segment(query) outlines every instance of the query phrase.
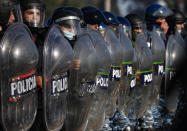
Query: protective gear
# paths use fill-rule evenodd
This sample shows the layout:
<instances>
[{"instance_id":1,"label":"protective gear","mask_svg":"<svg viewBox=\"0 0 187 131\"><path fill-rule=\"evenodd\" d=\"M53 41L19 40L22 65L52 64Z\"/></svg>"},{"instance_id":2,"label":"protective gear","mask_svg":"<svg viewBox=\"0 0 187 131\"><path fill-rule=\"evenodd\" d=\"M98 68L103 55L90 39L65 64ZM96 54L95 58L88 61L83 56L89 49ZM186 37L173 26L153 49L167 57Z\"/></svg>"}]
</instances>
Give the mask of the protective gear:
<instances>
[{"instance_id":1,"label":"protective gear","mask_svg":"<svg viewBox=\"0 0 187 131\"><path fill-rule=\"evenodd\" d=\"M116 36L112 28L111 27L107 27L104 31L103 37L105 41L107 44L108 50L109 50L112 62L112 66L111 67L109 81L108 100L106 108L106 115L109 119L110 118L114 115L114 110L115 112L117 98L119 90L119 87L121 75L121 71L122 55L122 47L120 42Z\"/></svg>"},{"instance_id":2,"label":"protective gear","mask_svg":"<svg viewBox=\"0 0 187 131\"><path fill-rule=\"evenodd\" d=\"M88 124L86 130L88 131L97 130L95 131L100 131L104 123L105 115L105 109L108 97L109 80L109 76L111 63L111 59L109 51L105 42L101 35L98 31L88 28L87 31L90 35L91 38L93 42L92 42L95 48L97 56L98 68L98 70L96 78L96 89L95 94L93 98L93 103L90 110L89 115Z\"/></svg>"},{"instance_id":3,"label":"protective gear","mask_svg":"<svg viewBox=\"0 0 187 131\"><path fill-rule=\"evenodd\" d=\"M82 33L82 29L80 27L80 19L78 15L75 11L74 9L61 9L63 10L58 10L54 15L54 22L59 24L62 31L63 30L68 30L64 28L70 28L68 29L72 32L76 34L76 39L70 43L73 48L73 59L78 61L80 62L80 66L78 70L74 69L71 69L70 71L68 96L67 101L67 112L65 124L66 130L73 131L85 130L88 122L88 114L92 105L93 97L96 88L95 84L95 80L97 71L97 60L95 50L93 46L93 44L88 33Z\"/></svg>"},{"instance_id":4,"label":"protective gear","mask_svg":"<svg viewBox=\"0 0 187 131\"><path fill-rule=\"evenodd\" d=\"M57 18L59 13L57 12L63 11L64 6L62 6L60 7L55 9L52 14L50 18L48 19L47 24L49 26L53 24L54 24L54 17L56 13L58 15L56 16Z\"/></svg>"},{"instance_id":5,"label":"protective gear","mask_svg":"<svg viewBox=\"0 0 187 131\"><path fill-rule=\"evenodd\" d=\"M173 15L175 23L176 24L184 24L185 22L185 17L183 13L179 10L175 9L171 10L173 11Z\"/></svg>"},{"instance_id":6,"label":"protective gear","mask_svg":"<svg viewBox=\"0 0 187 131\"><path fill-rule=\"evenodd\" d=\"M120 24L120 23L114 14L110 12L104 11L103 12L103 13L106 18L108 22L107 24L110 25L112 25L116 26Z\"/></svg>"},{"instance_id":7,"label":"protective gear","mask_svg":"<svg viewBox=\"0 0 187 131\"><path fill-rule=\"evenodd\" d=\"M66 105L67 100L66 100L68 89L68 75L67 71L71 68L71 65L73 57L73 53L72 48L68 41L64 38L59 28L55 25L53 25L50 29L47 35L44 43L43 60L43 77L44 81L43 86L43 104L45 125L47 130L49 131L56 130L60 130L64 123L64 122L66 115L67 103Z\"/></svg>"},{"instance_id":8,"label":"protective gear","mask_svg":"<svg viewBox=\"0 0 187 131\"><path fill-rule=\"evenodd\" d=\"M124 31L127 36L131 39L132 39L132 34L131 25L127 18L119 16L117 18L118 20L122 25Z\"/></svg>"},{"instance_id":9,"label":"protective gear","mask_svg":"<svg viewBox=\"0 0 187 131\"><path fill-rule=\"evenodd\" d=\"M186 55L184 46L179 39L177 33L177 29L175 33L175 34L170 35L170 37L169 37L166 49L166 62L165 69L166 67L165 82L165 87L166 103L168 110L175 113L177 105L178 91L176 93L175 89L172 89L172 82L176 74L177 70L179 70L181 66L182 63L183 65L183 61ZM171 96L174 94L175 94L175 96ZM172 100L175 99L174 101Z\"/></svg>"},{"instance_id":10,"label":"protective gear","mask_svg":"<svg viewBox=\"0 0 187 131\"><path fill-rule=\"evenodd\" d=\"M59 24L59 25L64 27L65 28L69 29L71 32L75 34L75 36L79 34L81 34L82 30L81 29L80 22L80 18L78 14L73 11L69 9L66 10L65 7L61 9L55 11L53 15L53 20L55 24Z\"/></svg>"},{"instance_id":11,"label":"protective gear","mask_svg":"<svg viewBox=\"0 0 187 131\"><path fill-rule=\"evenodd\" d=\"M174 14L173 12L173 15L168 16L166 19L167 22L169 26L169 30L168 30L167 34L174 34L175 33L175 29L177 29L178 31L176 24L184 24L185 22L185 16L182 14L183 13L177 10L173 10ZM183 32L181 31L185 28L183 26L183 29L182 27L180 31Z\"/></svg>"},{"instance_id":12,"label":"protective gear","mask_svg":"<svg viewBox=\"0 0 187 131\"><path fill-rule=\"evenodd\" d=\"M134 54L134 50L131 42L127 36L125 34L121 25L117 27L116 33L118 38L119 39L122 46L122 51L123 49L122 56L123 60L122 65L121 78L120 82L120 86L118 100L118 110L120 113L121 114L118 121L120 122L120 126L122 129L129 125L130 124L127 117L130 110L131 105L133 100L134 94L134 89L136 81L135 78L136 71L135 66L133 62ZM132 84L133 83L135 84Z\"/></svg>"},{"instance_id":13,"label":"protective gear","mask_svg":"<svg viewBox=\"0 0 187 131\"><path fill-rule=\"evenodd\" d=\"M20 4L22 12L23 18L24 23L28 25L30 27L40 27L38 28L44 27L45 11L45 6L43 2L41 1L43 0L20 0Z\"/></svg>"},{"instance_id":14,"label":"protective gear","mask_svg":"<svg viewBox=\"0 0 187 131\"><path fill-rule=\"evenodd\" d=\"M133 97L128 95L130 95L130 91L131 81L135 75L135 72L133 72L133 60L134 52L132 44L128 37L124 34L123 29L122 30L121 26L118 26L116 31L118 39L119 39L122 46L122 56L123 60L122 65L122 72L120 86L119 96L118 103L118 109L120 113L123 113L124 111L125 105L126 107L128 102L130 105L131 101L130 98L132 98Z\"/></svg>"},{"instance_id":15,"label":"protective gear","mask_svg":"<svg viewBox=\"0 0 187 131\"><path fill-rule=\"evenodd\" d=\"M21 22L21 17L20 10L17 0L1 0L0 3L0 25L3 26L7 24L8 24L9 19L11 15L11 11L12 12L14 16L12 17L15 17L15 21Z\"/></svg>"},{"instance_id":16,"label":"protective gear","mask_svg":"<svg viewBox=\"0 0 187 131\"><path fill-rule=\"evenodd\" d=\"M77 71L72 69L70 72L69 92L67 101L68 103L66 123L66 129L70 131L74 131L85 130L86 127L88 122L88 114L92 105L93 98L95 91L96 85L95 87L95 82L97 67L96 54L91 40L89 34L84 33L84 34L78 36L76 41L74 42L73 47L74 55L74 59L76 59L80 60L80 69Z\"/></svg>"},{"instance_id":17,"label":"protective gear","mask_svg":"<svg viewBox=\"0 0 187 131\"><path fill-rule=\"evenodd\" d=\"M158 107L157 107L159 99L161 84L163 78L164 70L165 52L165 46L164 42L161 37L160 37L156 31L155 27L152 31L149 31L147 35L148 35L147 44L150 49L151 49L153 57L153 80L151 90L149 107L147 109L145 114L142 119L143 120L142 127L143 128L152 128L153 124L159 125L157 124L159 123L160 125L160 121L157 121L160 119L159 112L155 112ZM152 106L155 106L155 108L152 112ZM153 119L154 117L158 117L154 119Z\"/></svg>"},{"instance_id":18,"label":"protective gear","mask_svg":"<svg viewBox=\"0 0 187 131\"><path fill-rule=\"evenodd\" d=\"M132 40L135 41L138 34L142 33L142 32L145 33L146 32L145 28L146 30L145 26L146 27L142 18L139 16L135 14L130 14L125 17L129 20L130 24L131 22L132 32ZM141 31L141 32L137 32L133 30L137 30L140 29Z\"/></svg>"},{"instance_id":19,"label":"protective gear","mask_svg":"<svg viewBox=\"0 0 187 131\"><path fill-rule=\"evenodd\" d=\"M107 24L107 20L101 11L95 7L91 6L86 6L81 9L84 15L84 19L87 24L93 25L97 24L100 25L102 23Z\"/></svg>"},{"instance_id":20,"label":"protective gear","mask_svg":"<svg viewBox=\"0 0 187 131\"><path fill-rule=\"evenodd\" d=\"M153 30L153 28L160 28L160 23L158 23L155 21L159 18L163 18L163 19L167 17L168 16L172 15L173 12L169 9L165 7L158 4L152 4L146 8L145 15L145 19L148 26L147 25L148 30Z\"/></svg>"},{"instance_id":21,"label":"protective gear","mask_svg":"<svg viewBox=\"0 0 187 131\"><path fill-rule=\"evenodd\" d=\"M69 6L65 7L64 8L64 9L73 11L73 12L77 14L80 19L80 23L82 28L86 27L86 22L85 22L83 13L81 9L75 7Z\"/></svg>"},{"instance_id":22,"label":"protective gear","mask_svg":"<svg viewBox=\"0 0 187 131\"><path fill-rule=\"evenodd\" d=\"M152 52L153 58L153 79L151 95L150 100L151 105L153 105L157 103L158 101L158 99L157 99L160 92L161 82L164 70L165 53L165 46L164 42L161 38L157 33L155 29L151 32L148 32L148 36L149 36L147 43L150 48Z\"/></svg>"},{"instance_id":23,"label":"protective gear","mask_svg":"<svg viewBox=\"0 0 187 131\"><path fill-rule=\"evenodd\" d=\"M137 86L136 91L134 97L135 95L134 106L134 112L137 119L141 117L142 117L148 106L150 102L149 98L150 96L151 88L152 84L152 66L153 60L151 51L148 47L145 41L144 36L140 34L140 35L137 36L134 46L136 52L138 63L138 65L137 69L138 69L136 73L137 80L136 84Z\"/></svg>"},{"instance_id":24,"label":"protective gear","mask_svg":"<svg viewBox=\"0 0 187 131\"><path fill-rule=\"evenodd\" d=\"M69 40L75 40L75 34L71 32L64 30L63 33L65 37Z\"/></svg>"},{"instance_id":25,"label":"protective gear","mask_svg":"<svg viewBox=\"0 0 187 131\"><path fill-rule=\"evenodd\" d=\"M38 61L39 57L37 49L34 43L31 38L31 34L26 26L21 24L13 24L8 28L3 37L1 43L1 51L0 49L1 57L1 85L1 122L4 129L9 131L20 130L29 130L33 123L37 112L38 100L38 94L36 86L36 68Z\"/></svg>"},{"instance_id":26,"label":"protective gear","mask_svg":"<svg viewBox=\"0 0 187 131\"><path fill-rule=\"evenodd\" d=\"M105 115L105 109L108 97L109 79L110 67L111 63L111 59L109 51L104 40L103 39L101 34L95 30L94 30L90 28L88 26L86 31L87 31L92 39L94 46L96 50L97 57L98 63L98 72L96 78L96 91L89 115L88 124L86 129L87 131L96 130L100 131L104 123ZM82 9L82 10L84 14L85 22L88 24L92 25L96 25L97 24L99 26L98 29L100 31L105 29L107 27L106 26L103 21L107 21L106 20L104 16L101 12L101 11L94 7L87 6L83 8Z\"/></svg>"},{"instance_id":27,"label":"protective gear","mask_svg":"<svg viewBox=\"0 0 187 131\"><path fill-rule=\"evenodd\" d=\"M109 81L108 98L105 112L106 116L105 119L105 123L102 130L105 130L107 127L107 131L108 130L112 129L109 127L110 121L109 123L109 118L112 118L114 115L116 108L116 104L118 96L120 84L121 72L122 54L122 49L121 44L117 37L116 37L115 33L111 27L109 25L108 27L100 31L107 45L107 47L109 51L111 57L111 61L112 61L111 67L109 75Z\"/></svg>"},{"instance_id":28,"label":"protective gear","mask_svg":"<svg viewBox=\"0 0 187 131\"><path fill-rule=\"evenodd\" d=\"M158 4L153 4L149 5L146 9L145 16L146 21L149 22L150 21L151 22L155 22L156 19L161 18L165 18L173 13L172 11L165 7Z\"/></svg>"}]
</instances>

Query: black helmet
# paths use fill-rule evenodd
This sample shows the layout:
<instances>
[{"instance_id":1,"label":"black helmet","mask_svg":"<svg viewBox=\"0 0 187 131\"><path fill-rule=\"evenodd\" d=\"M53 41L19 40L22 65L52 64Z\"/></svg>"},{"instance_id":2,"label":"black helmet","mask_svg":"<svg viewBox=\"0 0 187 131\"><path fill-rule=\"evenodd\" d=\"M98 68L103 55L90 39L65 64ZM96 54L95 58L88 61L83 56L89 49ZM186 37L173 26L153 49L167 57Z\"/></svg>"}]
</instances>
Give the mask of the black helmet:
<instances>
[{"instance_id":1,"label":"black helmet","mask_svg":"<svg viewBox=\"0 0 187 131\"><path fill-rule=\"evenodd\" d=\"M125 17L129 20L130 24L131 22L132 32L132 40L135 41L138 34L146 33L142 30L145 30L145 25L143 19L139 16L135 14L130 14ZM137 32L133 30L135 29L140 29L143 31L141 32Z\"/></svg>"},{"instance_id":2,"label":"black helmet","mask_svg":"<svg viewBox=\"0 0 187 131\"><path fill-rule=\"evenodd\" d=\"M176 9L171 10L173 11L173 15L175 23L176 24L184 24L185 22L185 18L184 14L180 11Z\"/></svg>"},{"instance_id":3,"label":"black helmet","mask_svg":"<svg viewBox=\"0 0 187 131\"><path fill-rule=\"evenodd\" d=\"M7 24L10 17L10 14L13 9L14 9L14 6L18 4L17 0L0 0L0 25L3 26Z\"/></svg>"},{"instance_id":4,"label":"black helmet","mask_svg":"<svg viewBox=\"0 0 187 131\"><path fill-rule=\"evenodd\" d=\"M166 20L169 26L168 34L174 34L176 29L176 24L184 24L185 22L185 17L182 12L178 11L180 10L173 9L172 12L173 10L173 15L171 15L167 17L166 16Z\"/></svg>"},{"instance_id":5,"label":"black helmet","mask_svg":"<svg viewBox=\"0 0 187 131\"><path fill-rule=\"evenodd\" d=\"M121 24L120 23L117 18L113 13L105 11L103 11L103 13L106 18L108 22L108 25L113 25L117 26Z\"/></svg>"},{"instance_id":6,"label":"black helmet","mask_svg":"<svg viewBox=\"0 0 187 131\"><path fill-rule=\"evenodd\" d=\"M88 24L93 25L97 24L100 25L102 23L106 24L107 22L107 20L101 11L95 7L91 6L86 6L81 9L84 15L84 19L87 25Z\"/></svg>"},{"instance_id":7,"label":"black helmet","mask_svg":"<svg viewBox=\"0 0 187 131\"><path fill-rule=\"evenodd\" d=\"M53 14L53 17L52 15L53 20L52 20L54 23L59 25L64 28L71 30L72 31L63 30L65 36L66 38L66 35L76 36L77 35L80 33L81 33L80 20L80 14L76 13L78 12L74 12L75 10L73 9L72 11L69 7L67 10L64 6L63 8L58 9L57 8ZM75 37L73 39L69 39L69 40L73 40Z\"/></svg>"},{"instance_id":8,"label":"black helmet","mask_svg":"<svg viewBox=\"0 0 187 131\"><path fill-rule=\"evenodd\" d=\"M85 27L86 25L85 21L84 20L84 15L81 9L75 7L69 6L64 7L65 10L70 10L77 14L78 17L79 15L81 27Z\"/></svg>"},{"instance_id":9,"label":"black helmet","mask_svg":"<svg viewBox=\"0 0 187 131\"><path fill-rule=\"evenodd\" d=\"M142 19L139 15L135 14L130 14L125 17L129 20L129 21L131 24L132 29L141 28L142 30L144 23L143 17Z\"/></svg>"},{"instance_id":10,"label":"black helmet","mask_svg":"<svg viewBox=\"0 0 187 131\"><path fill-rule=\"evenodd\" d=\"M53 24L54 22L54 16L57 17L55 15L59 14L57 13L61 11L59 10L62 10L64 7L65 9L65 6L61 6L61 7L56 8L53 12L49 19L48 18L47 25L49 26Z\"/></svg>"},{"instance_id":11,"label":"black helmet","mask_svg":"<svg viewBox=\"0 0 187 131\"><path fill-rule=\"evenodd\" d=\"M42 27L44 26L45 10L45 6L42 0L20 0L20 4L23 15L23 19L25 24L26 24L30 27ZM35 15L32 17L26 17L30 15Z\"/></svg>"}]
</instances>

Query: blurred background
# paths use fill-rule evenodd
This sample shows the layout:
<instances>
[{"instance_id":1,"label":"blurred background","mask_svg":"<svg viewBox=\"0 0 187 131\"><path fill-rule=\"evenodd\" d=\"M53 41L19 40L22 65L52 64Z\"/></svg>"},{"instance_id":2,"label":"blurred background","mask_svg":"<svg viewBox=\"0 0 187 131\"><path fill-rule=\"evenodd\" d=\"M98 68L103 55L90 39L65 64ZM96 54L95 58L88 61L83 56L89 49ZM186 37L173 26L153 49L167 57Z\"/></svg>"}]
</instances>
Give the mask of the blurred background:
<instances>
[{"instance_id":1,"label":"blurred background","mask_svg":"<svg viewBox=\"0 0 187 131\"><path fill-rule=\"evenodd\" d=\"M46 19L48 19L54 9L62 5L65 6L74 6L80 8L85 7L83 6L91 5L96 7L102 10L112 11L115 15L125 16L126 15L129 13L134 12L142 16L144 15L144 11L149 4L154 3L158 3L165 6L171 8L169 9L177 8L184 12L187 18L187 0L44 0L44 1L46 5Z\"/></svg>"}]
</instances>

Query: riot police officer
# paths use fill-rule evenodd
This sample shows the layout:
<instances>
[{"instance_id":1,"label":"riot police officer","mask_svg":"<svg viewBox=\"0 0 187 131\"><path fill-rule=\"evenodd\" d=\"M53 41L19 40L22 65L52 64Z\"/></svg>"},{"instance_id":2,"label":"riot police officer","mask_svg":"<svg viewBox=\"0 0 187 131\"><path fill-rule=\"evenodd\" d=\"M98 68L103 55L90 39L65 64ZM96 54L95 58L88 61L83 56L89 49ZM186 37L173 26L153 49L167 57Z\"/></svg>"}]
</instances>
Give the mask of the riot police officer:
<instances>
[{"instance_id":1,"label":"riot police officer","mask_svg":"<svg viewBox=\"0 0 187 131\"><path fill-rule=\"evenodd\" d=\"M32 130L39 130L43 129L44 131L44 127L42 123L42 116L43 118L42 111L42 73L43 49L44 41L45 37L46 29L44 29L45 8L44 3L40 0L20 0L20 5L22 13L23 21L29 28L32 34L33 39L38 49L39 55L39 60L37 72L37 79L36 77L37 82L38 90L39 88L38 95L39 93L38 100L39 103L38 112L36 116L36 119L31 129Z\"/></svg>"},{"instance_id":2,"label":"riot police officer","mask_svg":"<svg viewBox=\"0 0 187 131\"><path fill-rule=\"evenodd\" d=\"M106 111L106 115L105 124L103 130L105 130L105 128L108 128L109 131L109 118L112 118L114 115L116 108L117 100L119 92L121 75L122 56L122 46L119 39L118 38L116 34L116 32L117 28L114 26L112 25L118 25L114 22L120 23L115 19L115 22L112 21L112 18L109 22L108 20L109 20L106 14L108 14L108 12L104 11L102 12L107 19L107 28L101 28L100 32L103 34L103 37L106 43L108 43L107 46L109 50L111 56L112 62L110 73L108 96L109 98L107 102Z\"/></svg>"},{"instance_id":3,"label":"riot police officer","mask_svg":"<svg viewBox=\"0 0 187 131\"><path fill-rule=\"evenodd\" d=\"M87 27L85 27L85 31L87 31L90 35L91 39L92 37L93 44L97 54L98 54L97 58L98 64L98 70L96 80L96 91L91 109L89 115L88 124L86 130L89 131L94 130L99 131L101 130L104 123L105 115L105 111L106 103L108 98L109 78L110 69L111 63L111 59L110 54L105 41L104 40L101 33L98 31L102 28L105 28L106 26L107 21L103 14L102 14L100 10L92 6L86 6L81 9L83 12L84 16L84 20L87 25Z\"/></svg>"},{"instance_id":4,"label":"riot police officer","mask_svg":"<svg viewBox=\"0 0 187 131\"><path fill-rule=\"evenodd\" d=\"M175 9L171 10L173 11L173 16L172 14L173 18L173 22L175 22L172 24L176 25L178 31L183 37L184 38L186 33L185 32L184 27L185 21L185 17L183 13L179 10Z\"/></svg>"},{"instance_id":5,"label":"riot police officer","mask_svg":"<svg viewBox=\"0 0 187 131\"><path fill-rule=\"evenodd\" d=\"M145 25L143 19L139 16L135 14L130 14L125 17L130 21L132 28L132 42L136 52L137 56L137 69L136 73L137 83L137 87L135 93L134 104L132 108L132 113L133 111L137 119L142 118L150 102L150 98L149 100L151 90L152 88L152 54L150 49L148 46L145 38L148 36L146 36L146 32ZM148 75L150 79L148 80L149 81L145 80L146 76L144 75ZM139 65L139 63L144 63L144 65ZM144 48L146 50L142 51L144 50L140 50ZM145 52L145 54L142 54L142 52ZM144 81L146 83L141 83ZM143 93L147 92L146 93L146 94ZM132 121L134 121L133 118ZM140 71L143 70L145 71ZM143 78L144 80L142 81Z\"/></svg>"},{"instance_id":6,"label":"riot police officer","mask_svg":"<svg viewBox=\"0 0 187 131\"><path fill-rule=\"evenodd\" d=\"M4 6L4 2L6 1L2 0L0 2L1 2L0 7L1 5L0 14L0 19L1 17L0 22L0 29L1 39L3 35L5 30L6 30L6 25L8 24L8 20L9 20L11 14L9 13L11 13L11 9L12 5L8 5L7 3L7 6Z\"/></svg>"},{"instance_id":7,"label":"riot police officer","mask_svg":"<svg viewBox=\"0 0 187 131\"><path fill-rule=\"evenodd\" d=\"M177 82L180 77L179 76L178 72L184 64L186 53L186 44L181 35L178 31L179 27L181 30L182 24L175 24L177 23L176 16L177 15L175 10L174 9L175 13L174 14L167 17L166 19L169 25L169 29L167 33L168 43L167 42L166 64L167 68L166 69L165 83L166 105L167 108L169 113L173 115L174 116L169 116L171 120L174 117L177 109L178 104L179 92L180 94L178 84ZM173 59L168 55L173 54L174 53L178 55ZM169 70L169 67L173 67L174 70Z\"/></svg>"},{"instance_id":8,"label":"riot police officer","mask_svg":"<svg viewBox=\"0 0 187 131\"><path fill-rule=\"evenodd\" d=\"M176 63L180 63L180 58L175 57L175 59L172 59L170 55L173 51L174 52L179 55L179 56L183 54L183 49L181 48L181 44L179 44L175 41L177 41L180 43L184 43L178 41L183 41L178 33L178 32L175 31L175 26L173 26L175 22L170 18L172 18L172 14L173 12L167 8L162 6L158 4L152 4L146 9L146 13L145 18L147 22L148 28L150 30L152 30L152 28L156 28L156 32L158 32L164 41L166 46L166 50L165 67L165 82L164 87L161 87L161 92L160 97L161 95L160 102L160 106L162 110L166 105L169 110L175 110L176 105L177 101L176 97L178 93L179 92L174 89L171 89L169 85L174 78ZM171 112L169 115L169 113L165 116L162 117L165 119L166 124L168 124L168 120L171 120L173 114ZM174 103L172 100L172 105L169 99L172 99L176 101ZM161 124L160 126L162 126L162 120L159 121L161 122L157 122ZM175 38L171 35L171 34L175 34ZM175 50L180 50L181 53L176 53L179 52ZM174 46L178 48L179 49L175 49ZM167 99L163 99L164 96ZM169 124L171 124L171 121L169 121ZM157 116L154 118L158 118L158 116ZM178 61L179 62L174 62L174 61ZM175 92L176 93L171 93L171 92ZM173 95L168 95L168 94L172 94ZM163 109L162 112L164 112ZM163 115L162 113L161 116ZM169 23L169 27L168 25ZM164 91L164 95L163 93Z\"/></svg>"},{"instance_id":9,"label":"riot police officer","mask_svg":"<svg viewBox=\"0 0 187 131\"><path fill-rule=\"evenodd\" d=\"M38 67L39 69L38 68L37 84L41 89L42 87L42 79L41 74L42 70L41 69L42 63L42 59L43 43L45 34L45 30L43 29L44 25L45 8L44 3L40 0L21 0L20 3L21 9L22 11L23 21L29 28L32 33L33 37L34 42L35 40L36 45L38 48L40 56L40 59Z\"/></svg>"},{"instance_id":10,"label":"riot police officer","mask_svg":"<svg viewBox=\"0 0 187 131\"><path fill-rule=\"evenodd\" d=\"M157 104L158 106L158 100L159 100L162 77L164 72L165 50L165 44L161 37L159 32L160 32L165 29L165 31L162 31L167 33L167 28L163 28L167 26L167 24L164 19L164 14L159 16L159 12L167 11L164 7L162 8L158 5L157 4L153 4L153 5L148 6L145 13L145 18L148 32L147 33L147 43L153 54L153 68L154 72L153 77L153 88L151 92L151 98L150 96L151 103L149 107L149 110L147 110L147 116L151 116L151 117L158 118L160 114L159 115ZM158 128L159 124L158 120L154 120L156 121L152 124ZM155 11L158 7L159 10ZM160 25L159 22L162 22ZM153 116L152 117L152 112L153 112ZM164 34L163 32L162 35ZM153 108L152 106L153 104ZM169 12L168 13L169 15Z\"/></svg>"},{"instance_id":11,"label":"riot police officer","mask_svg":"<svg viewBox=\"0 0 187 131\"><path fill-rule=\"evenodd\" d=\"M1 15L0 13L1 20L0 27L1 25L0 29L2 34L2 31L5 31L7 27L11 24L16 21L17 23L18 21L19 20L15 18L20 18L21 20L21 17L19 5L17 1L18 0L8 0L10 1L1 0Z\"/></svg>"},{"instance_id":12,"label":"riot police officer","mask_svg":"<svg viewBox=\"0 0 187 131\"><path fill-rule=\"evenodd\" d=\"M4 18L0 21L2 28L2 35L5 34L2 38L1 45L1 78L5 78L1 82L1 90L4 92L1 92L2 107L1 113L3 128L6 130L29 130L34 122L35 116L37 109L37 104L36 81L36 66L38 62L38 54L37 49L32 40L29 30L26 26L22 24L20 20L22 14L17 14L18 12L20 13L19 6L16 0L5 0L7 1L0 0L1 6L1 18ZM7 84L9 84L8 86L12 92L6 91L7 87ZM11 114L7 119L6 114ZM21 82L24 85L16 85ZM7 50L7 46L11 48ZM5 96L9 96L8 100ZM3 98L8 102L4 102ZM13 84L15 86L9 86ZM7 108L11 110L7 111ZM14 63L13 65L9 63ZM16 116L12 114L17 114Z\"/></svg>"},{"instance_id":13,"label":"riot police officer","mask_svg":"<svg viewBox=\"0 0 187 131\"><path fill-rule=\"evenodd\" d=\"M23 15L23 19L24 23L28 25L33 34L33 38L38 48L40 55L40 60L38 66L38 70L37 85L40 87L39 92L39 107L37 117L32 129L30 130L60 130L64 124L66 113L67 108L66 99L67 95L68 83L68 71L71 67L72 55L72 49L70 45L61 32L58 26L54 25L44 28L44 19L45 7L43 2L39 0L31 0L25 1L21 1L21 7Z\"/></svg>"},{"instance_id":14,"label":"riot police officer","mask_svg":"<svg viewBox=\"0 0 187 131\"><path fill-rule=\"evenodd\" d=\"M131 42L127 36L126 35L122 28L122 26L115 15L113 13L104 11L104 14L108 21L108 25L112 27L115 33L121 44L122 50L122 58L121 75L120 86L118 96L117 104L117 108L120 113L120 118L114 118L115 120L119 119L118 122L120 123L121 129L127 128L128 124L129 126L128 119L125 115L128 115L128 111L126 110L125 112L125 110L127 107L127 103L130 102L132 97L129 97L130 91L131 90L132 92L133 88L132 86L131 88L131 84L133 77L133 62L134 50ZM125 119L128 122L124 123ZM135 77L135 72L134 75Z\"/></svg>"},{"instance_id":15,"label":"riot police officer","mask_svg":"<svg viewBox=\"0 0 187 131\"><path fill-rule=\"evenodd\" d=\"M74 60L80 63L78 68L74 70L70 70L69 89L68 97L67 102L67 114L65 122L66 130L72 130L76 131L81 130L85 130L87 125L89 111L92 104L92 99L95 92L95 87L96 69L97 71L96 62L96 54L92 42L89 37L89 35L84 32L81 28L80 19L80 14L76 11L80 9L74 8L62 8L55 12L53 19L54 23L58 24L65 37L70 43L74 51Z\"/></svg>"},{"instance_id":16,"label":"riot police officer","mask_svg":"<svg viewBox=\"0 0 187 131\"><path fill-rule=\"evenodd\" d=\"M145 14L145 18L147 26L148 31L149 30L152 30L153 28L157 28L157 33L161 36L165 43L166 45L167 40L166 38L166 34L169 28L168 24L165 18L173 13L172 12L170 9L169 9L165 7L158 4L153 4L149 5L146 9Z\"/></svg>"}]
</instances>

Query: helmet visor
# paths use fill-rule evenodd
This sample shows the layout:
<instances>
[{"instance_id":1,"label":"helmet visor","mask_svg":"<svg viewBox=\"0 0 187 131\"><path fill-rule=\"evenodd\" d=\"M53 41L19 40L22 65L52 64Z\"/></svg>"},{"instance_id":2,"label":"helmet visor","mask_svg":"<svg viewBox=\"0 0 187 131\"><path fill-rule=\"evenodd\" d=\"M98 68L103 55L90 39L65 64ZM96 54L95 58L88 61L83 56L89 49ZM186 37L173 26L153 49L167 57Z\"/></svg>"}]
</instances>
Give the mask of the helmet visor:
<instances>
[{"instance_id":1,"label":"helmet visor","mask_svg":"<svg viewBox=\"0 0 187 131\"><path fill-rule=\"evenodd\" d=\"M63 26L65 30L66 29L70 32L74 33L76 35L80 34L81 32L80 18L79 18L75 16L69 16L67 17L60 18L56 20L55 19L55 23L59 23L59 24L62 28Z\"/></svg>"},{"instance_id":2,"label":"helmet visor","mask_svg":"<svg viewBox=\"0 0 187 131\"><path fill-rule=\"evenodd\" d=\"M25 22L29 25L27 26L36 27L43 27L44 25L44 19L45 17L44 12L45 12L43 7L32 6L32 8L25 10L23 13L24 22Z\"/></svg>"}]
</instances>

